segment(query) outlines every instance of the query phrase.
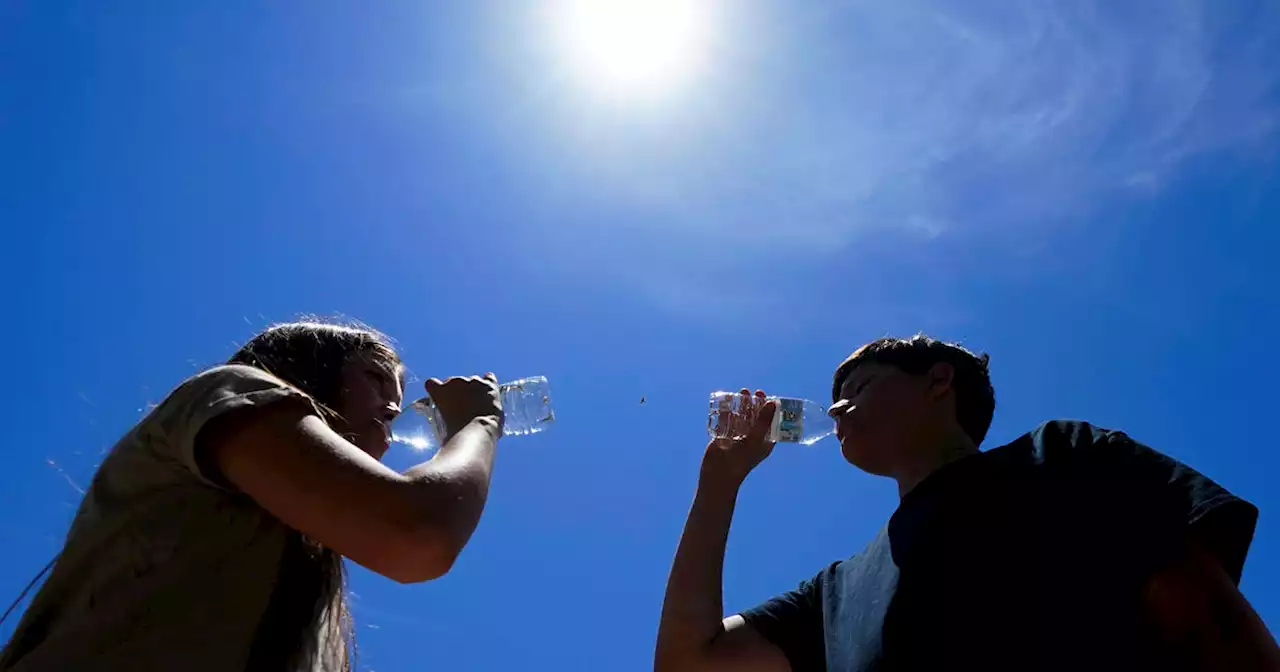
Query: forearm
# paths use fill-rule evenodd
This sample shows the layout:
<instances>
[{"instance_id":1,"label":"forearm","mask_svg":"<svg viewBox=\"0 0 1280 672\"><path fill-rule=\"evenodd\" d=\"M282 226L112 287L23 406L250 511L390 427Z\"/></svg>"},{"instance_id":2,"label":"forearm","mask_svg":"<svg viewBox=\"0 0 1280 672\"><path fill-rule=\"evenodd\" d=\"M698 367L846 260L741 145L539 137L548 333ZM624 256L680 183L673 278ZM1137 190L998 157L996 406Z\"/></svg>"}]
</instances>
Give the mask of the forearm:
<instances>
[{"instance_id":1,"label":"forearm","mask_svg":"<svg viewBox=\"0 0 1280 672\"><path fill-rule=\"evenodd\" d=\"M477 526L486 503L499 433L497 421L490 418L477 418L453 435L432 459L408 470L404 475L419 493L421 511L432 518L431 522L447 531L450 539L459 551L467 542Z\"/></svg>"},{"instance_id":2,"label":"forearm","mask_svg":"<svg viewBox=\"0 0 1280 672\"><path fill-rule=\"evenodd\" d=\"M1214 558L1202 549L1195 548L1181 563L1152 577L1143 596L1153 621L1178 658L1188 662L1187 669L1208 671L1237 670L1247 672L1280 671L1280 648L1262 620Z\"/></svg>"},{"instance_id":3,"label":"forearm","mask_svg":"<svg viewBox=\"0 0 1280 672\"><path fill-rule=\"evenodd\" d=\"M665 594L655 653L656 669L676 669L679 663L697 655L708 646L721 630L723 617L722 588L723 560L739 484L704 479L699 485L676 553Z\"/></svg>"}]
</instances>

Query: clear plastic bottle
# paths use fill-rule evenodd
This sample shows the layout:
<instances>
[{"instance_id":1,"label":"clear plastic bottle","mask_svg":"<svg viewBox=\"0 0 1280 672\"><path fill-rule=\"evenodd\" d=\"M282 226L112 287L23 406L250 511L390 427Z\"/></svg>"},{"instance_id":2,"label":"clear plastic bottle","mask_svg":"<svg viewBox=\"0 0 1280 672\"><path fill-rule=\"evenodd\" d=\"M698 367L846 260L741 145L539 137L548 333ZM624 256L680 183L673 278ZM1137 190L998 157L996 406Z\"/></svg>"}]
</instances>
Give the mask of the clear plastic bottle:
<instances>
[{"instance_id":1,"label":"clear plastic bottle","mask_svg":"<svg viewBox=\"0 0 1280 672\"><path fill-rule=\"evenodd\" d=\"M505 383L499 385L504 413L504 427L503 436L519 436L537 433L546 430L555 418L551 402L549 385L545 377L536 376ZM442 438L447 434L443 419L428 395L405 406L404 410L391 424L392 441L420 451L439 449Z\"/></svg>"},{"instance_id":2,"label":"clear plastic bottle","mask_svg":"<svg viewBox=\"0 0 1280 672\"><path fill-rule=\"evenodd\" d=\"M835 424L824 406L813 401L803 399L776 397L766 398L779 403L772 425L771 436L773 441L811 445L835 433ZM740 439L745 437L735 434L733 424L729 420L734 416L742 417L744 413L753 414L760 405L752 403L746 409L743 402L750 398L739 393L719 391L711 394L708 421L708 432L712 438ZM750 426L748 422L740 425Z\"/></svg>"}]
</instances>

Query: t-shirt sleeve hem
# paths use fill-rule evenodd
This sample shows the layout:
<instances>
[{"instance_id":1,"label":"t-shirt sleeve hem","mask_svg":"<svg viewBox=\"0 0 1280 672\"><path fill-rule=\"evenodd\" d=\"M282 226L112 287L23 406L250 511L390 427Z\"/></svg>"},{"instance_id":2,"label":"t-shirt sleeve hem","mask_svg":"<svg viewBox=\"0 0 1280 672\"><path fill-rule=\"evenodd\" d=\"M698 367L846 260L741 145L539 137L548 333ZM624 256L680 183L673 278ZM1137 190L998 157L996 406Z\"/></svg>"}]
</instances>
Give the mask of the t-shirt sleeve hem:
<instances>
[{"instance_id":1,"label":"t-shirt sleeve hem","mask_svg":"<svg viewBox=\"0 0 1280 672\"><path fill-rule=\"evenodd\" d=\"M780 595L739 613L745 623L782 652L795 672L816 672L825 670L826 662L822 608L822 586L826 575L839 563L835 563L815 577L802 583L796 590Z\"/></svg>"},{"instance_id":2,"label":"t-shirt sleeve hem","mask_svg":"<svg viewBox=\"0 0 1280 672\"><path fill-rule=\"evenodd\" d=\"M1142 512L1150 516L1134 534L1151 542L1143 551L1153 553L1152 561L1158 565L1174 561L1186 543L1193 543L1210 552L1234 581L1238 584L1254 533L1258 511L1252 504L1240 498L1190 467L1134 440L1125 433L1113 430L1102 430L1108 445L1120 451L1106 451L1109 456L1120 456L1119 461L1112 462L1126 490L1124 496Z\"/></svg>"},{"instance_id":3,"label":"t-shirt sleeve hem","mask_svg":"<svg viewBox=\"0 0 1280 672\"><path fill-rule=\"evenodd\" d=\"M300 390L266 371L243 365L227 365L207 371L186 382L157 409L158 416L152 426L152 447L161 453L160 457L176 464L204 484L223 490L235 490L216 473L211 473L207 462L198 455L197 438L201 430L211 421L229 412L281 403L286 400L301 402L319 415L319 409L312 398Z\"/></svg>"},{"instance_id":4,"label":"t-shirt sleeve hem","mask_svg":"<svg viewBox=\"0 0 1280 672\"><path fill-rule=\"evenodd\" d=\"M786 634L781 631L782 624L776 619L756 609L750 609L739 614L747 625L754 629L759 635L779 649L787 659L793 672L815 672L815 668L822 662L801 653L796 645L788 641ZM823 666L816 669L825 669Z\"/></svg>"},{"instance_id":5,"label":"t-shirt sleeve hem","mask_svg":"<svg viewBox=\"0 0 1280 672\"><path fill-rule=\"evenodd\" d=\"M179 451L179 456L184 466L190 470L192 474L208 485L225 490L234 490L218 473L209 473L209 469L198 454L196 438L203 427L213 420L227 413L253 407L263 407L286 400L291 400L314 406L306 395L294 389L282 387L243 393L221 399L203 409L190 419L190 440L184 442Z\"/></svg>"},{"instance_id":6,"label":"t-shirt sleeve hem","mask_svg":"<svg viewBox=\"0 0 1280 672\"><path fill-rule=\"evenodd\" d=\"M1258 510L1254 505L1232 494L1223 493L1197 505L1188 516L1188 523L1194 542L1202 546L1212 554L1231 578L1237 585L1241 579L1246 558L1255 532Z\"/></svg>"},{"instance_id":7,"label":"t-shirt sleeve hem","mask_svg":"<svg viewBox=\"0 0 1280 672\"><path fill-rule=\"evenodd\" d=\"M743 618L744 622L751 627L758 633L772 643L777 644L777 638L772 631L772 626L776 624L777 620L764 613L757 606L753 608L741 611L737 614Z\"/></svg>"}]
</instances>

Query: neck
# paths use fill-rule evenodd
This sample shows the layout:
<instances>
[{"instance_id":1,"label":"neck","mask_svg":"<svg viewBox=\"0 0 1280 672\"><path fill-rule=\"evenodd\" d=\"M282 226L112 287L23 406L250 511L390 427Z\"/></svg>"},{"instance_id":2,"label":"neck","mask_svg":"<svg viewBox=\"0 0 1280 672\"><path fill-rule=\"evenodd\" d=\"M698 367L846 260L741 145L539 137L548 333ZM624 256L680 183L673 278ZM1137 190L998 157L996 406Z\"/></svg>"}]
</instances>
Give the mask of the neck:
<instances>
[{"instance_id":1,"label":"neck","mask_svg":"<svg viewBox=\"0 0 1280 672\"><path fill-rule=\"evenodd\" d=\"M924 449L909 451L904 460L897 465L892 476L897 482L900 498L904 497L921 482L931 474L946 465L979 452L978 448L969 437L962 433L949 435L926 443Z\"/></svg>"}]
</instances>

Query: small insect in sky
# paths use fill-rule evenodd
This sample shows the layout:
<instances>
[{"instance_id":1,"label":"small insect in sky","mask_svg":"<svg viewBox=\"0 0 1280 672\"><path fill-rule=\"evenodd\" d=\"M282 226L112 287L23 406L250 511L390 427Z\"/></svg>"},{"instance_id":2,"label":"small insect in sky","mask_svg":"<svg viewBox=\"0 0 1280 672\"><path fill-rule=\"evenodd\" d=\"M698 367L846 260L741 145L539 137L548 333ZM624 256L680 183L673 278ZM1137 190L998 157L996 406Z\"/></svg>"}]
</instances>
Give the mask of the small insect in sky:
<instances>
[{"instance_id":1,"label":"small insect in sky","mask_svg":"<svg viewBox=\"0 0 1280 672\"><path fill-rule=\"evenodd\" d=\"M646 404L646 397L644 396L642 396L639 403L642 405Z\"/></svg>"}]
</instances>

